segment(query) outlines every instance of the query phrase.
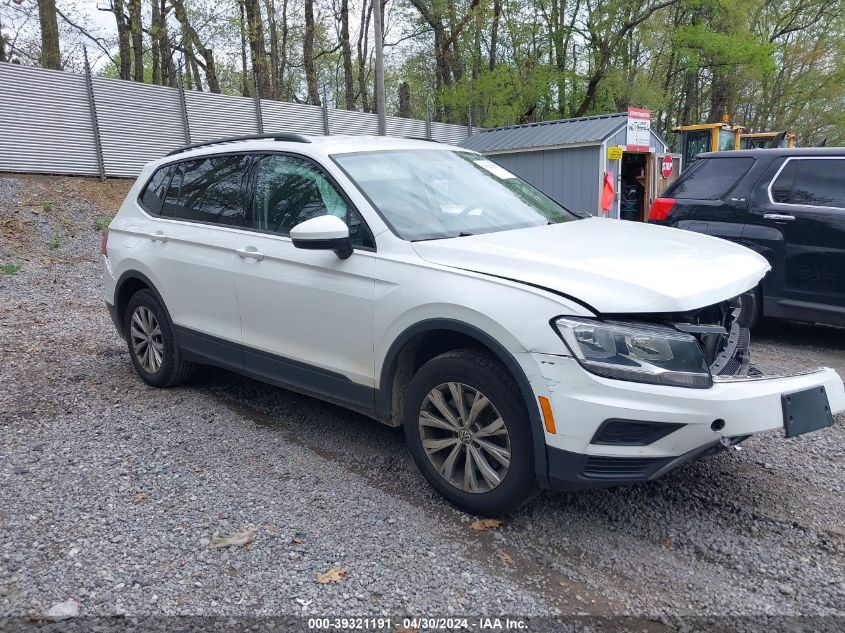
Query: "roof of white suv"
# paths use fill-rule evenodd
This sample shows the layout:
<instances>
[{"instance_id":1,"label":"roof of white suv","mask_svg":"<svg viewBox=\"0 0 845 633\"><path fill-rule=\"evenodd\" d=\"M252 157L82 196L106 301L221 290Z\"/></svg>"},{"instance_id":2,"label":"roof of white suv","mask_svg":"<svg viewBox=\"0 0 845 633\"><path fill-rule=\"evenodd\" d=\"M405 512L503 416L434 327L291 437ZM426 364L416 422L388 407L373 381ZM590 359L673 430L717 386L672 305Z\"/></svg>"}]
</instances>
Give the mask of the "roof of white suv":
<instances>
[{"instance_id":1,"label":"roof of white suv","mask_svg":"<svg viewBox=\"0 0 845 633\"><path fill-rule=\"evenodd\" d=\"M469 151L456 146L430 141L397 137L377 136L332 135L328 136L291 135L280 133L278 139L267 137L223 139L210 141L199 147L190 146L182 151L176 150L155 163L165 163L190 157L233 152L251 152L287 150L310 154L316 153L326 155L350 153L368 151L407 149L430 149L461 151ZM303 140L293 140L296 136Z\"/></svg>"}]
</instances>

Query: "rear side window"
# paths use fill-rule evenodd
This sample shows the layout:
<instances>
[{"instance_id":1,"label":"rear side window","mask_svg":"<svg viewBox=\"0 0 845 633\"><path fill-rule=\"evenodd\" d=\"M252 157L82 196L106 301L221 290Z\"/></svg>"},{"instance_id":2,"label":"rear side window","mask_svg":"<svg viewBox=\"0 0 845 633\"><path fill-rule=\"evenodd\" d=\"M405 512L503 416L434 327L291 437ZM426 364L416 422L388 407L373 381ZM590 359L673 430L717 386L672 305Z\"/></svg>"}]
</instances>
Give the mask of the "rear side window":
<instances>
[{"instance_id":1,"label":"rear side window","mask_svg":"<svg viewBox=\"0 0 845 633\"><path fill-rule=\"evenodd\" d=\"M712 158L699 160L694 168L682 176L665 196L681 199L716 200L721 198L734 187L754 163L754 159L749 157L737 157L735 158Z\"/></svg>"},{"instance_id":2,"label":"rear side window","mask_svg":"<svg viewBox=\"0 0 845 633\"><path fill-rule=\"evenodd\" d=\"M158 169L152 176L141 195L140 200L142 207L150 213L157 215L160 213L165 195L166 188L169 182L172 165L168 165Z\"/></svg>"},{"instance_id":3,"label":"rear side window","mask_svg":"<svg viewBox=\"0 0 845 633\"><path fill-rule=\"evenodd\" d=\"M792 194L792 203L812 206L845 208L845 160L827 159L789 161L798 163Z\"/></svg>"},{"instance_id":4,"label":"rear side window","mask_svg":"<svg viewBox=\"0 0 845 633\"><path fill-rule=\"evenodd\" d=\"M793 185L798 164L798 161L792 160L788 160L785 164L770 187L772 201L778 203L790 203L792 199Z\"/></svg>"},{"instance_id":5,"label":"rear side window","mask_svg":"<svg viewBox=\"0 0 845 633\"><path fill-rule=\"evenodd\" d=\"M161 215L165 217L236 226L244 226L246 212L245 195L247 172L250 161L246 155L235 155L231 156L215 156L179 163L176 167L162 207Z\"/></svg>"}]
</instances>

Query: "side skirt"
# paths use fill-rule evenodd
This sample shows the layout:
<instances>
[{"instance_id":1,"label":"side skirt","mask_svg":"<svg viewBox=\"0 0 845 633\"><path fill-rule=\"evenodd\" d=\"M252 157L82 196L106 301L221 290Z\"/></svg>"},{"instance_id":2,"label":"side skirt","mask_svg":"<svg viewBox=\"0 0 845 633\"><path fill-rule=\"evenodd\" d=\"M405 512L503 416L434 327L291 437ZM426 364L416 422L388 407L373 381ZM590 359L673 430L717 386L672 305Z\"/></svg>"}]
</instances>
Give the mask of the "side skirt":
<instances>
[{"instance_id":1,"label":"side skirt","mask_svg":"<svg viewBox=\"0 0 845 633\"><path fill-rule=\"evenodd\" d=\"M841 326L845 325L845 307L840 306L766 296L764 298L763 313L765 317L788 319L814 323L822 323Z\"/></svg>"},{"instance_id":2,"label":"side skirt","mask_svg":"<svg viewBox=\"0 0 845 633\"><path fill-rule=\"evenodd\" d=\"M352 381L346 376L298 361L255 349L180 326L174 325L178 343L186 360L219 367L276 386L342 406L381 421L375 411L376 389Z\"/></svg>"}]
</instances>

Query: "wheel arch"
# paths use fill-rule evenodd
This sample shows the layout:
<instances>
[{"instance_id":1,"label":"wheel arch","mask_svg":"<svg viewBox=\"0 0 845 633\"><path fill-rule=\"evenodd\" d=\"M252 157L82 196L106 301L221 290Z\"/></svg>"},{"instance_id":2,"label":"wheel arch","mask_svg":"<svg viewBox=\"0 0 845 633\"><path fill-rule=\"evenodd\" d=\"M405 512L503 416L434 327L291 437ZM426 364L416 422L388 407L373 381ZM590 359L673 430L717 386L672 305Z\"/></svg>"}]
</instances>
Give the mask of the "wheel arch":
<instances>
[{"instance_id":1,"label":"wheel arch","mask_svg":"<svg viewBox=\"0 0 845 633\"><path fill-rule=\"evenodd\" d=\"M548 487L545 433L534 393L527 375L511 352L499 341L487 332L478 327L459 320L443 318L433 318L418 322L406 328L393 342L388 349L381 367L379 387L377 394L376 411L379 419L390 425L397 426L401 424L402 396L416 370L423 362L446 351L460 347L476 347L486 350L504 366L517 383L529 418L534 454L535 474L541 486ZM456 344L449 345L450 340Z\"/></svg>"},{"instance_id":2,"label":"wheel arch","mask_svg":"<svg viewBox=\"0 0 845 633\"><path fill-rule=\"evenodd\" d=\"M115 285L114 300L114 306L118 317L122 324L125 314L126 306L133 295L141 289L149 289L156 297L167 313L167 307L162 297L153 282L142 272L135 270L128 270L120 275Z\"/></svg>"}]
</instances>

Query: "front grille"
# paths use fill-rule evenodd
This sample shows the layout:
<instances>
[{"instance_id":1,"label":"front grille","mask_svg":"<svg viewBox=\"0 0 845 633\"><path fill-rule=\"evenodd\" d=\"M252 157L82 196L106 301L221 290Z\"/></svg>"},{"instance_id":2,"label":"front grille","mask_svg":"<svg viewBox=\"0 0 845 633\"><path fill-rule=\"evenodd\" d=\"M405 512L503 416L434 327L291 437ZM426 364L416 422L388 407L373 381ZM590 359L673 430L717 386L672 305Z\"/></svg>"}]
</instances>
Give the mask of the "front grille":
<instances>
[{"instance_id":1,"label":"front grille","mask_svg":"<svg viewBox=\"0 0 845 633\"><path fill-rule=\"evenodd\" d=\"M644 479L658 470L662 465L668 461L666 458L634 458L599 456L589 456L585 462L583 472L584 478L601 479L610 479L629 480Z\"/></svg>"},{"instance_id":2,"label":"front grille","mask_svg":"<svg viewBox=\"0 0 845 633\"><path fill-rule=\"evenodd\" d=\"M681 428L685 424L675 423L663 423L613 419L604 421L591 440L591 444L629 446L642 446L650 444Z\"/></svg>"}]
</instances>

